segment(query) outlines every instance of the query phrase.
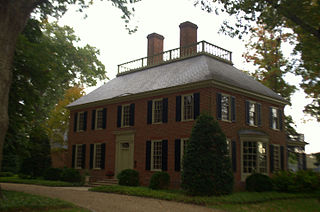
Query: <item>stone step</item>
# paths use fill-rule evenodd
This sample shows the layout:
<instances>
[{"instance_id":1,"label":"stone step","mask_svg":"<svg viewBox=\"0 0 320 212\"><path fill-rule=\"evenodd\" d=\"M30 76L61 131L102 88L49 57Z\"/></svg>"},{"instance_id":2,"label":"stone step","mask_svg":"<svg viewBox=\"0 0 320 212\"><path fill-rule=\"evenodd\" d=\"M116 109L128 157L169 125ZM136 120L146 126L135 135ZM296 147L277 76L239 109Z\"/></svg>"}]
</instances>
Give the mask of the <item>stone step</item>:
<instances>
[{"instance_id":1,"label":"stone step","mask_svg":"<svg viewBox=\"0 0 320 212\"><path fill-rule=\"evenodd\" d=\"M116 179L104 179L102 180L97 181L93 182L91 182L90 181L89 186L95 187L97 186L112 185L116 185L118 184L118 180Z\"/></svg>"}]
</instances>

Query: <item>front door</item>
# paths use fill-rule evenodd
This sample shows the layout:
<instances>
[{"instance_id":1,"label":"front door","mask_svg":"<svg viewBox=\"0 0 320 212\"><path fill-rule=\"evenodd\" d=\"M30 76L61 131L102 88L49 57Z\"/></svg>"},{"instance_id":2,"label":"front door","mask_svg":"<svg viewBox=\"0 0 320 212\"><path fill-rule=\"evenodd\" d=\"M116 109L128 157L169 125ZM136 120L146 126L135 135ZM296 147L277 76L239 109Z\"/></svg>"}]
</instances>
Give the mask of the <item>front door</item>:
<instances>
[{"instance_id":1,"label":"front door","mask_svg":"<svg viewBox=\"0 0 320 212\"><path fill-rule=\"evenodd\" d=\"M134 165L133 157L134 149L134 136L132 135L117 135L116 154L116 175L125 169L133 169Z\"/></svg>"}]
</instances>

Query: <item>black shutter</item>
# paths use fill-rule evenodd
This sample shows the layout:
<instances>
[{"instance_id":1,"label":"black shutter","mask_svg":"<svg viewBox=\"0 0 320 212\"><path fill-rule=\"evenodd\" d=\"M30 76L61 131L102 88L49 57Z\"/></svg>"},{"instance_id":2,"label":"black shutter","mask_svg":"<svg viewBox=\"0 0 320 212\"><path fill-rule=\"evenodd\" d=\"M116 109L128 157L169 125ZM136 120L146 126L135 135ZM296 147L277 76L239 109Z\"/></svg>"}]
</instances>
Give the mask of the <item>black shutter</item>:
<instances>
[{"instance_id":1,"label":"black shutter","mask_svg":"<svg viewBox=\"0 0 320 212\"><path fill-rule=\"evenodd\" d=\"M269 146L270 156L269 154L270 158L270 172L273 173L274 171L274 147L271 143Z\"/></svg>"},{"instance_id":2,"label":"black shutter","mask_svg":"<svg viewBox=\"0 0 320 212\"><path fill-rule=\"evenodd\" d=\"M256 105L257 107L257 121L258 123L257 122L258 126L261 126L261 104L257 103Z\"/></svg>"},{"instance_id":3,"label":"black shutter","mask_svg":"<svg viewBox=\"0 0 320 212\"><path fill-rule=\"evenodd\" d=\"M222 99L221 93L217 93L217 119L220 120L221 120L222 115L221 110L221 97Z\"/></svg>"},{"instance_id":4,"label":"black shutter","mask_svg":"<svg viewBox=\"0 0 320 212\"><path fill-rule=\"evenodd\" d=\"M180 168L181 160L181 140L179 139L175 139L175 171L180 171L181 167Z\"/></svg>"},{"instance_id":5,"label":"black shutter","mask_svg":"<svg viewBox=\"0 0 320 212\"><path fill-rule=\"evenodd\" d=\"M168 98L164 98L163 101L163 106L162 117L162 121L163 123L167 123L168 121Z\"/></svg>"},{"instance_id":6,"label":"black shutter","mask_svg":"<svg viewBox=\"0 0 320 212\"><path fill-rule=\"evenodd\" d=\"M90 169L93 169L93 164L94 150L94 144L90 144Z\"/></svg>"},{"instance_id":7,"label":"black shutter","mask_svg":"<svg viewBox=\"0 0 320 212\"><path fill-rule=\"evenodd\" d=\"M130 118L129 122L130 126L134 126L135 112L135 104L133 103L131 104L130 105Z\"/></svg>"},{"instance_id":8,"label":"black shutter","mask_svg":"<svg viewBox=\"0 0 320 212\"><path fill-rule=\"evenodd\" d=\"M101 145L101 167L99 168L104 169L105 169L105 163L106 149L106 145L107 144L103 143Z\"/></svg>"},{"instance_id":9,"label":"black shutter","mask_svg":"<svg viewBox=\"0 0 320 212\"><path fill-rule=\"evenodd\" d=\"M282 119L282 113L281 109L278 109L277 113L278 111L279 123L279 128L281 131L283 126Z\"/></svg>"},{"instance_id":10,"label":"black shutter","mask_svg":"<svg viewBox=\"0 0 320 212\"><path fill-rule=\"evenodd\" d=\"M147 124L151 124L152 122L152 109L153 101L151 100L147 102Z\"/></svg>"},{"instance_id":11,"label":"black shutter","mask_svg":"<svg viewBox=\"0 0 320 212\"><path fill-rule=\"evenodd\" d=\"M233 172L236 172L237 170L237 162L236 147L236 142L234 141L231 142L232 148L231 146L232 150L232 164Z\"/></svg>"},{"instance_id":12,"label":"black shutter","mask_svg":"<svg viewBox=\"0 0 320 212\"><path fill-rule=\"evenodd\" d=\"M236 111L235 102L235 98L233 95L231 98L231 121L234 122L236 121Z\"/></svg>"},{"instance_id":13,"label":"black shutter","mask_svg":"<svg viewBox=\"0 0 320 212\"><path fill-rule=\"evenodd\" d=\"M194 119L196 119L200 114L200 93L194 93Z\"/></svg>"},{"instance_id":14,"label":"black shutter","mask_svg":"<svg viewBox=\"0 0 320 212\"><path fill-rule=\"evenodd\" d=\"M272 108L273 107L269 107L269 127L272 128L273 126L273 121L272 118L273 120Z\"/></svg>"},{"instance_id":15,"label":"black shutter","mask_svg":"<svg viewBox=\"0 0 320 212\"><path fill-rule=\"evenodd\" d=\"M150 170L151 166L151 141L147 141L146 144L146 170Z\"/></svg>"},{"instance_id":16,"label":"black shutter","mask_svg":"<svg viewBox=\"0 0 320 212\"><path fill-rule=\"evenodd\" d=\"M77 123L78 117L78 113L74 113L74 132L78 131L77 130Z\"/></svg>"},{"instance_id":17,"label":"black shutter","mask_svg":"<svg viewBox=\"0 0 320 212\"><path fill-rule=\"evenodd\" d=\"M302 164L303 162L302 166L303 170L306 170L307 169L306 164L306 155L304 152L302 155Z\"/></svg>"},{"instance_id":18,"label":"black shutter","mask_svg":"<svg viewBox=\"0 0 320 212\"><path fill-rule=\"evenodd\" d=\"M75 169L75 157L76 149L76 145L72 145L72 165L71 163L73 169L74 167Z\"/></svg>"},{"instance_id":19,"label":"black shutter","mask_svg":"<svg viewBox=\"0 0 320 212\"><path fill-rule=\"evenodd\" d=\"M122 111L122 106L120 106L122 105L118 106L117 111L117 127L120 128L121 126Z\"/></svg>"},{"instance_id":20,"label":"black shutter","mask_svg":"<svg viewBox=\"0 0 320 212\"><path fill-rule=\"evenodd\" d=\"M83 144L82 147L82 157L83 155L82 159L82 163L81 167L84 169L85 168L86 156L86 144Z\"/></svg>"},{"instance_id":21,"label":"black shutter","mask_svg":"<svg viewBox=\"0 0 320 212\"><path fill-rule=\"evenodd\" d=\"M105 107L103 110L103 127L102 125L103 129L106 129L107 121L107 110Z\"/></svg>"},{"instance_id":22,"label":"black shutter","mask_svg":"<svg viewBox=\"0 0 320 212\"><path fill-rule=\"evenodd\" d=\"M179 122L181 121L181 96L176 96L176 121Z\"/></svg>"},{"instance_id":23,"label":"black shutter","mask_svg":"<svg viewBox=\"0 0 320 212\"><path fill-rule=\"evenodd\" d=\"M92 110L92 130L96 129L95 128L95 122L96 114L96 110Z\"/></svg>"},{"instance_id":24,"label":"black shutter","mask_svg":"<svg viewBox=\"0 0 320 212\"><path fill-rule=\"evenodd\" d=\"M162 143L162 171L167 171L168 155L168 140L163 140Z\"/></svg>"},{"instance_id":25,"label":"black shutter","mask_svg":"<svg viewBox=\"0 0 320 212\"><path fill-rule=\"evenodd\" d=\"M280 146L280 158L281 162L280 160L281 167L281 170L284 170L284 147L282 146Z\"/></svg>"},{"instance_id":26,"label":"black shutter","mask_svg":"<svg viewBox=\"0 0 320 212\"><path fill-rule=\"evenodd\" d=\"M85 111L84 114L84 131L86 131L87 127L87 113L89 112Z\"/></svg>"},{"instance_id":27,"label":"black shutter","mask_svg":"<svg viewBox=\"0 0 320 212\"><path fill-rule=\"evenodd\" d=\"M249 125L250 124L249 115L249 110L250 102L249 101L245 101L245 116L246 124Z\"/></svg>"}]
</instances>

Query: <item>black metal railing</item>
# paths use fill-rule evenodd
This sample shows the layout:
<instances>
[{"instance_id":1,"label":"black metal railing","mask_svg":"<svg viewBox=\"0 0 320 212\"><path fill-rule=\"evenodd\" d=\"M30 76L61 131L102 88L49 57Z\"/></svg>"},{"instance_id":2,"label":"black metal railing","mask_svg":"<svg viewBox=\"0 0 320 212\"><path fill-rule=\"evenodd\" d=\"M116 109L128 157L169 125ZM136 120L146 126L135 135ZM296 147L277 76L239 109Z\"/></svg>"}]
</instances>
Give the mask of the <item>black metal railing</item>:
<instances>
[{"instance_id":1,"label":"black metal railing","mask_svg":"<svg viewBox=\"0 0 320 212\"><path fill-rule=\"evenodd\" d=\"M201 41L189 46L177 48L170 50L151 56L142 58L128 62L118 65L118 74L150 66L158 65L164 63L176 60L187 57L190 57L198 54L205 53L217 57L226 61L232 63L232 52L231 52L220 47L214 45L205 41Z\"/></svg>"}]
</instances>

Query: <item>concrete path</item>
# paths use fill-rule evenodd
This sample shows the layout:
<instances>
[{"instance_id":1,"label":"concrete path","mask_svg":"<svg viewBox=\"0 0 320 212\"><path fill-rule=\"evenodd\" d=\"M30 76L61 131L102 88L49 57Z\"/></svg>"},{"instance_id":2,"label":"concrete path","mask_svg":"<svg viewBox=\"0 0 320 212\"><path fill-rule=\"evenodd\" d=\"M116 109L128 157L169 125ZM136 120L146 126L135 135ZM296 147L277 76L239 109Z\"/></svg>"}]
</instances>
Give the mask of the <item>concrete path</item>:
<instances>
[{"instance_id":1,"label":"concrete path","mask_svg":"<svg viewBox=\"0 0 320 212\"><path fill-rule=\"evenodd\" d=\"M213 212L218 210L209 209L205 207L168 201L146 198L107 193L93 192L88 191L88 188L84 187L51 187L32 185L19 184L5 183L0 183L2 189L7 190L21 191L23 192L45 196L53 198L56 198L70 202L81 207L86 208L94 212L164 212Z\"/></svg>"}]
</instances>

